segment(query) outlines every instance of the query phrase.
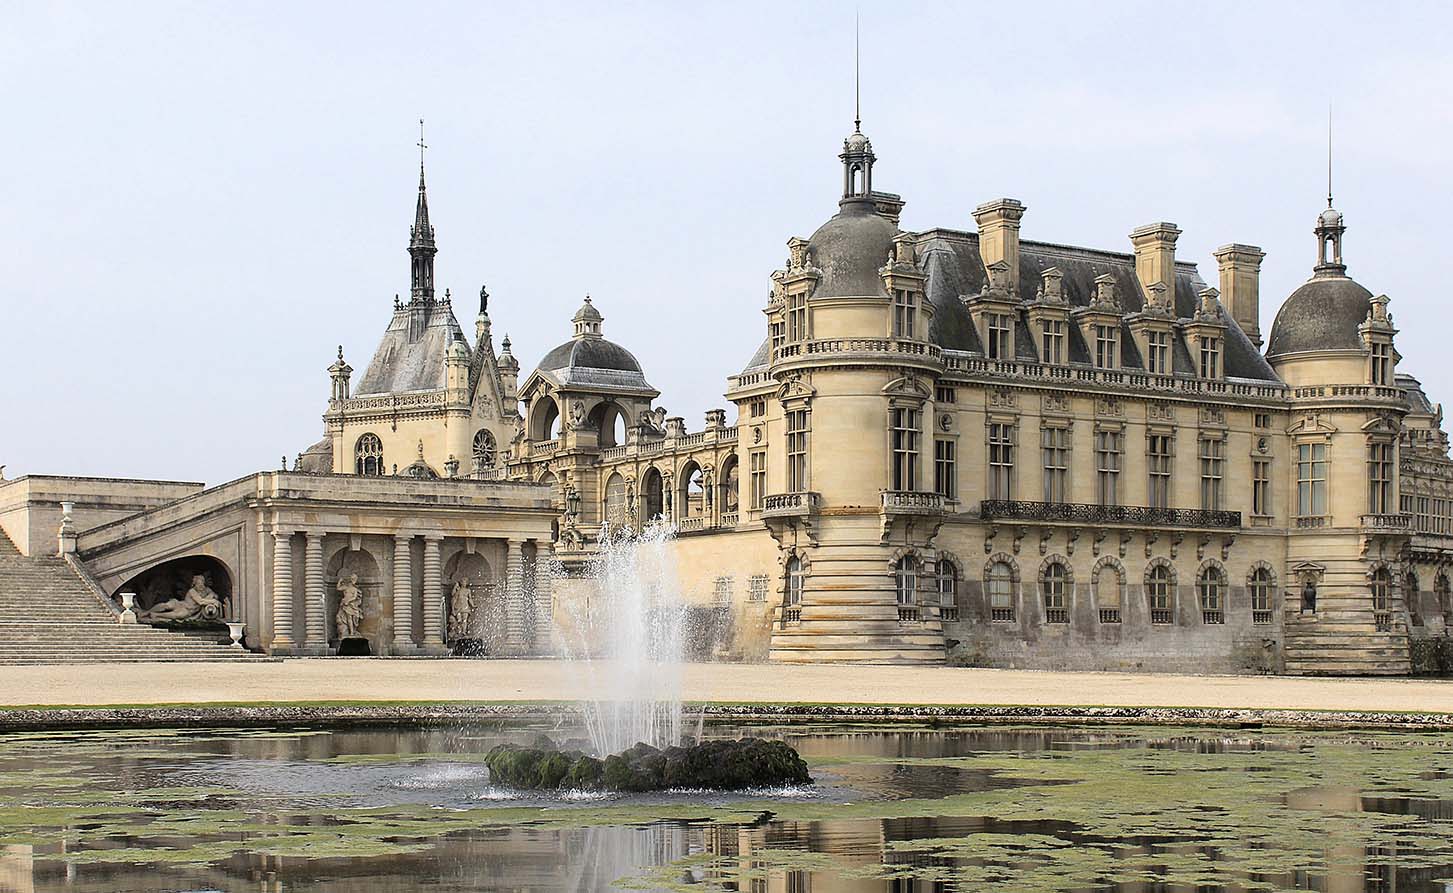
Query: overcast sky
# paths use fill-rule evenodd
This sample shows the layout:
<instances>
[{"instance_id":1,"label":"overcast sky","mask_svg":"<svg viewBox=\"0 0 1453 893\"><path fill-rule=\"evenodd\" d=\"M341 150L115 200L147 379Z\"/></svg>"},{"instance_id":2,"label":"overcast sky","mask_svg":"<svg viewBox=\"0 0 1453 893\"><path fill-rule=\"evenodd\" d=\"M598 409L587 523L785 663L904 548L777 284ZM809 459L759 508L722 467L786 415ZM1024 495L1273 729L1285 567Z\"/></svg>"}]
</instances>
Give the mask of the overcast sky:
<instances>
[{"instance_id":1,"label":"overcast sky","mask_svg":"<svg viewBox=\"0 0 1453 893\"><path fill-rule=\"evenodd\" d=\"M320 438L329 366L339 342L360 376L389 318L394 293L408 294L407 237L415 198L417 118L425 118L439 289L451 288L468 333L480 284L488 283L496 340L508 332L525 371L570 333L570 317L588 291L605 316L605 334L636 353L666 407L696 430L763 337L768 274L784 260L789 236L807 236L837 209L840 141L852 128L852 4L29 3L0 0L0 401L0 459L8 474L52 473L224 481L277 463ZM1453 14L1446 4L1030 3L862 3L864 128L879 155L874 185L905 196L904 228L971 227L973 206L1004 195L1026 202L1023 237L1127 252L1136 225L1167 219L1183 228L1179 253L1215 283L1214 247L1234 241L1263 246L1262 327L1268 330L1280 300L1311 273L1314 218L1324 204L1327 105L1335 104L1335 203L1347 216L1349 274L1391 299L1404 363L1441 400L1452 363L1444 272L1449 234Z\"/></svg>"}]
</instances>

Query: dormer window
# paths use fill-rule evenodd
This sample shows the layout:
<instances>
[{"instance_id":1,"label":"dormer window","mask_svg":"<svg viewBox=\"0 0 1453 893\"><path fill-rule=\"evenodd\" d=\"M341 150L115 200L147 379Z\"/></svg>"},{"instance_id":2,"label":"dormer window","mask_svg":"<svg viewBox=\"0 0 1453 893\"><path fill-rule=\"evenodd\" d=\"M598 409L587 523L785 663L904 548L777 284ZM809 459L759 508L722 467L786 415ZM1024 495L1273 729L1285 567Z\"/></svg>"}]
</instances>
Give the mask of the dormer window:
<instances>
[{"instance_id":1,"label":"dormer window","mask_svg":"<svg viewBox=\"0 0 1453 893\"><path fill-rule=\"evenodd\" d=\"M1370 382L1374 385L1390 385L1393 380L1393 371L1391 344L1386 342L1373 342L1371 346L1370 365Z\"/></svg>"},{"instance_id":2,"label":"dormer window","mask_svg":"<svg viewBox=\"0 0 1453 893\"><path fill-rule=\"evenodd\" d=\"M1063 320L1057 319L1045 319L1042 323L1042 344L1041 361L1050 364L1063 364L1065 360L1065 324Z\"/></svg>"},{"instance_id":3,"label":"dormer window","mask_svg":"<svg viewBox=\"0 0 1453 893\"><path fill-rule=\"evenodd\" d=\"M1012 318L1009 314L999 313L989 313L985 315L986 325L986 356L991 359L1007 360L1013 358L1012 345Z\"/></svg>"},{"instance_id":4,"label":"dormer window","mask_svg":"<svg viewBox=\"0 0 1453 893\"><path fill-rule=\"evenodd\" d=\"M1117 367L1119 326L1103 324L1095 324L1094 329L1095 353L1095 367L1102 369L1112 369Z\"/></svg>"},{"instance_id":5,"label":"dormer window","mask_svg":"<svg viewBox=\"0 0 1453 893\"><path fill-rule=\"evenodd\" d=\"M1148 373L1163 375L1171 374L1170 343L1171 333L1162 331L1151 331L1146 333L1146 367Z\"/></svg>"},{"instance_id":6,"label":"dormer window","mask_svg":"<svg viewBox=\"0 0 1453 893\"><path fill-rule=\"evenodd\" d=\"M1200 362L1199 369L1201 379L1219 379L1221 367L1221 339L1217 337L1205 337L1200 339Z\"/></svg>"},{"instance_id":7,"label":"dormer window","mask_svg":"<svg viewBox=\"0 0 1453 893\"><path fill-rule=\"evenodd\" d=\"M805 291L794 294L789 294L786 300L787 306L787 340L791 342L799 342L808 339L807 298Z\"/></svg>"},{"instance_id":8,"label":"dormer window","mask_svg":"<svg viewBox=\"0 0 1453 893\"><path fill-rule=\"evenodd\" d=\"M917 297L916 293L910 290L900 289L894 291L893 336L897 338L914 339L916 335Z\"/></svg>"}]
</instances>

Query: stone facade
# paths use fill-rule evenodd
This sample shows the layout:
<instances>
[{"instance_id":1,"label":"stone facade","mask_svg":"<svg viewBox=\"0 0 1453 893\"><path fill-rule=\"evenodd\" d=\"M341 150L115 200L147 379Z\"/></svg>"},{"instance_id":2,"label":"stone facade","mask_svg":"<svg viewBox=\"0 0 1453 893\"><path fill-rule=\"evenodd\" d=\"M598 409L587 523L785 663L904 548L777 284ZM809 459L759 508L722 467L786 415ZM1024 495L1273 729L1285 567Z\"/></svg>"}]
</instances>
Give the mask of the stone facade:
<instances>
[{"instance_id":1,"label":"stone facade","mask_svg":"<svg viewBox=\"0 0 1453 893\"><path fill-rule=\"evenodd\" d=\"M1453 467L1440 409L1400 367L1389 301L1346 276L1343 216L1330 206L1316 217L1313 277L1285 300L1267 337L1260 331L1259 248L1235 242L1215 251L1215 287L1175 252L1181 229L1164 221L1131 229L1126 252L1022 240L1026 205L1006 197L973 209L974 229L901 229L902 197L875 189L872 143L855 128L840 152L844 186L837 212L809 237L788 239L786 263L771 275L763 343L725 388L736 417L714 408L698 432L665 410L633 353L605 337L604 314L588 297L572 319L570 338L548 352L522 382L507 338L496 353L483 289L472 345L434 285L435 239L421 170L410 252L411 297L396 300L385 334L356 387L341 347L329 375L324 439L300 454L292 471L262 473L208 491L191 484L34 479L25 487L82 501L60 549L73 548L108 594L142 583L219 563L253 644L276 653L322 653L340 644L329 633L341 584L362 590L364 636L388 653L442 653L457 622L449 594L479 587L489 654L549 649L547 631L566 618L605 531L672 524L680 583L705 631L689 644L695 656L791 661L944 662L1013 667L1248 672L1408 674L1423 653L1453 653ZM0 486L0 521L23 550L56 535L54 510ZM545 595L526 596L552 550L567 574Z\"/></svg>"}]
</instances>

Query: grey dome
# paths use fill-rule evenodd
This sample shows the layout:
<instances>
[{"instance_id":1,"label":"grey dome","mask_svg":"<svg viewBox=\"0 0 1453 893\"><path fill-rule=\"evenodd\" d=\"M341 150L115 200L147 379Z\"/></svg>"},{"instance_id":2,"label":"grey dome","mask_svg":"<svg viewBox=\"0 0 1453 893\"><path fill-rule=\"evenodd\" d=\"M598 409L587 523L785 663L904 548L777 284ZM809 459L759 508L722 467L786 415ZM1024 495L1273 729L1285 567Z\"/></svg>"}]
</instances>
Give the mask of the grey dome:
<instances>
[{"instance_id":1,"label":"grey dome","mask_svg":"<svg viewBox=\"0 0 1453 893\"><path fill-rule=\"evenodd\" d=\"M641 373L643 369L630 351L615 343L599 337L573 339L554 348L542 359L537 368L552 372L565 369L589 368Z\"/></svg>"},{"instance_id":2,"label":"grey dome","mask_svg":"<svg viewBox=\"0 0 1453 893\"><path fill-rule=\"evenodd\" d=\"M815 293L816 297L859 296L881 296L886 295L879 271L886 263L899 230L893 222L878 214L872 202L867 200L843 201L839 213L822 225L810 238L808 248L811 263L822 271L822 278Z\"/></svg>"},{"instance_id":3,"label":"grey dome","mask_svg":"<svg viewBox=\"0 0 1453 893\"><path fill-rule=\"evenodd\" d=\"M1371 293L1357 282L1340 274L1319 274L1295 290L1282 305L1272 326L1267 353L1268 357L1305 351L1362 349L1364 345L1358 330L1369 314Z\"/></svg>"},{"instance_id":4,"label":"grey dome","mask_svg":"<svg viewBox=\"0 0 1453 893\"><path fill-rule=\"evenodd\" d=\"M866 136L860 132L856 131L845 139L845 152L856 152L871 151L871 146L870 142Z\"/></svg>"}]
</instances>

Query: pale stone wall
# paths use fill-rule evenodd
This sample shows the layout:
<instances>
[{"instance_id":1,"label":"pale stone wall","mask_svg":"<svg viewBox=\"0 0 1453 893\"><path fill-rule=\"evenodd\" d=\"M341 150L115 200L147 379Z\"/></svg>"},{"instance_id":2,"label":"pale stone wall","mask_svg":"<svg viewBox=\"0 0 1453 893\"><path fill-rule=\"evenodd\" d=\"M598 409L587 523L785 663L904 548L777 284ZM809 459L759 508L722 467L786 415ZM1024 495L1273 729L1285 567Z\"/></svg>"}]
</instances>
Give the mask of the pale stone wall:
<instances>
[{"instance_id":1,"label":"pale stone wall","mask_svg":"<svg viewBox=\"0 0 1453 893\"><path fill-rule=\"evenodd\" d=\"M55 554L63 501L73 502L72 518L77 530L82 531L171 502L203 489L204 485L199 483L63 476L32 475L0 483L0 526L23 554Z\"/></svg>"}]
</instances>

